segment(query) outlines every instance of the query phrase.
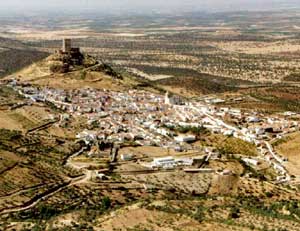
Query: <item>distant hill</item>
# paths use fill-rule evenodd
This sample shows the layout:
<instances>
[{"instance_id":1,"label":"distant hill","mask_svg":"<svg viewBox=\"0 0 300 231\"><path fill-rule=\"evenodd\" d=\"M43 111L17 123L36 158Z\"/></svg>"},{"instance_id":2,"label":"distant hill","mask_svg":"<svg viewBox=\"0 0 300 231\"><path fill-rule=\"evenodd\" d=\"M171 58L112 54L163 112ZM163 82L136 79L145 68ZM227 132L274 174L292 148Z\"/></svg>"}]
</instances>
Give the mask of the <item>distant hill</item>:
<instances>
[{"instance_id":1,"label":"distant hill","mask_svg":"<svg viewBox=\"0 0 300 231\"><path fill-rule=\"evenodd\" d=\"M4 77L5 76L13 73L27 66L44 58L48 56L49 54L45 52L38 51L27 45L20 42L16 40L14 40L3 38L0 37L0 77Z\"/></svg>"},{"instance_id":2,"label":"distant hill","mask_svg":"<svg viewBox=\"0 0 300 231\"><path fill-rule=\"evenodd\" d=\"M179 77L179 76L161 79L154 82L160 86L167 87L178 88L184 90L189 91L195 94L206 94L221 93L229 91L233 91L237 90L242 86L249 85L253 85L254 83L247 81L239 80L228 78L217 76L208 75L208 74L197 73L197 75Z\"/></svg>"}]
</instances>

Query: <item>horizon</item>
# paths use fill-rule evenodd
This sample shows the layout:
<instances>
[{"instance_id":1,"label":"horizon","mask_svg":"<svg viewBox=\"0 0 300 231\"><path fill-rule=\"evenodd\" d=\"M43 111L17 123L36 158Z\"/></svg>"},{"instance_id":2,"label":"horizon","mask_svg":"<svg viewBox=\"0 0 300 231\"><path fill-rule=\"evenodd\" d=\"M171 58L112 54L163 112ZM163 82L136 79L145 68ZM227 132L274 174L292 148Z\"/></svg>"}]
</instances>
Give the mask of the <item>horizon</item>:
<instances>
[{"instance_id":1,"label":"horizon","mask_svg":"<svg viewBox=\"0 0 300 231\"><path fill-rule=\"evenodd\" d=\"M299 8L300 4L293 0L284 1L282 0L266 0L262 1L254 0L230 0L226 1L222 0L212 0L208 2L201 0L188 0L183 3L178 0L167 0L163 2L156 0L150 2L133 0L124 0L120 2L116 0L106 0L102 1L88 0L64 0L63 2L56 0L45 0L41 6L40 1L34 0L27 0L26 5L22 4L22 0L13 0L0 3L0 11L5 14L48 13L77 13L96 12L108 14L123 13L138 13L142 14L156 12L178 12L195 11L216 12L245 11L266 11L282 9L288 9Z\"/></svg>"}]
</instances>

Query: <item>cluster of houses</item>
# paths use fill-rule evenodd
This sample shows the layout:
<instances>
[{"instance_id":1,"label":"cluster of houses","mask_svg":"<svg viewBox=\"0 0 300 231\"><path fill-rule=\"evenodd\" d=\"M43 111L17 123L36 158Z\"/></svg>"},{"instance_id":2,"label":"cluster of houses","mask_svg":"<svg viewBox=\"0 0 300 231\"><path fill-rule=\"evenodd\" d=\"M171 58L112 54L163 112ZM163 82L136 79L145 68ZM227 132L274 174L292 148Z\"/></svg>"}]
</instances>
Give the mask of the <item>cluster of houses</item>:
<instances>
[{"instance_id":1,"label":"cluster of houses","mask_svg":"<svg viewBox=\"0 0 300 231\"><path fill-rule=\"evenodd\" d=\"M64 111L66 115L85 118L88 128L77 134L77 138L84 139L88 143L97 140L104 140L114 142L132 142L144 146L157 146L174 149L180 151L182 146L189 148L189 143L197 141L199 134L193 134L192 128L206 128L212 132L235 137L246 141L255 144L264 159L269 162L283 179L290 179L284 167L285 159L279 156L272 148L271 142L299 129L299 123L289 118L298 115L288 112L274 116L268 116L254 112L245 112L237 109L215 106L216 100L208 99L204 102L199 100L187 101L177 99L171 99L167 93L165 96L141 90L133 90L118 92L104 89L100 90L86 88L75 90L67 90L47 88L37 88L30 86L20 86L13 82L15 88L19 93L33 101L49 102ZM166 169L181 163L186 164L191 162L184 160L176 160L168 156L166 159L154 159L151 166L161 166ZM256 164L249 160L245 160L251 164Z\"/></svg>"}]
</instances>

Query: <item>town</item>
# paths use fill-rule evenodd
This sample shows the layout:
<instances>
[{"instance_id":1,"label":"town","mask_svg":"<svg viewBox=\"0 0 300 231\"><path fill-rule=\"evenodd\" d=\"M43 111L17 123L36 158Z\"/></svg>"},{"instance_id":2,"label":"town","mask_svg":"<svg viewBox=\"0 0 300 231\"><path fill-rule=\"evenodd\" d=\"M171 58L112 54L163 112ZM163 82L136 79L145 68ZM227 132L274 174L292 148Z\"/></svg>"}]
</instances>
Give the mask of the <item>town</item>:
<instances>
[{"instance_id":1,"label":"town","mask_svg":"<svg viewBox=\"0 0 300 231\"><path fill-rule=\"evenodd\" d=\"M166 156L159 158L155 158L150 162L139 162L139 164L150 169L173 169L179 166L184 166L184 172L205 172L209 171L216 172L218 169L194 168L189 167L201 156L206 162L211 158L221 158L217 150L210 147L200 147L194 144L200 138L203 131L209 132L239 139L254 145L259 153L258 157L244 156L240 159L246 164L254 167L263 162L272 167L277 174L275 183L290 183L292 179L285 166L288 160L275 152L271 144L275 141L281 139L287 134L299 131L299 123L294 118L300 117L295 113L289 112L266 115L252 111L243 111L239 109L219 106L218 102L223 101L216 98L200 98L188 100L176 96L172 96L167 92L163 95L142 90L130 90L126 92L120 92L108 90L99 90L88 88L73 90L67 90L38 87L24 83L20 84L12 78L7 84L14 87L17 92L26 98L32 103L50 103L63 112L58 120L56 126L66 126L67 121L71 118L80 118L85 120L85 128L76 134L77 140L83 140L90 151L88 156L97 156L104 143L108 143L121 146L126 143L142 146L153 146L178 152L196 153L182 158L176 158L172 156ZM133 156L130 152L121 156L122 160L132 160ZM113 156L113 161L117 158Z\"/></svg>"}]
</instances>

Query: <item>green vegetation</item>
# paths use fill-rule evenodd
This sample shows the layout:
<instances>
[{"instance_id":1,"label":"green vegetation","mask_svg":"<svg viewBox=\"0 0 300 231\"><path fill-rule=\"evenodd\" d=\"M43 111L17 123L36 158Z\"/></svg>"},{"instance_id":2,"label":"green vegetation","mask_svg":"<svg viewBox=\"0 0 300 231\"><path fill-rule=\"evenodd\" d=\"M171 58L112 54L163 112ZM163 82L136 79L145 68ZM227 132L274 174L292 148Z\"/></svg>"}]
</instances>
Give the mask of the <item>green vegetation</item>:
<instances>
[{"instance_id":1,"label":"green vegetation","mask_svg":"<svg viewBox=\"0 0 300 231\"><path fill-rule=\"evenodd\" d=\"M280 146L280 145L285 143L291 140L291 138L286 136L287 137L285 137L281 139L277 140L271 144L275 147Z\"/></svg>"},{"instance_id":2,"label":"green vegetation","mask_svg":"<svg viewBox=\"0 0 300 231\"><path fill-rule=\"evenodd\" d=\"M299 82L300 80L300 73L298 72L294 72L296 73L293 73L283 78L284 81Z\"/></svg>"},{"instance_id":3,"label":"green vegetation","mask_svg":"<svg viewBox=\"0 0 300 231\"><path fill-rule=\"evenodd\" d=\"M7 140L12 141L18 139L20 139L22 137L22 133L20 131L10 130L4 129L0 129L0 140Z\"/></svg>"},{"instance_id":4,"label":"green vegetation","mask_svg":"<svg viewBox=\"0 0 300 231\"><path fill-rule=\"evenodd\" d=\"M229 217L229 219L236 219L240 217L240 209L237 207L233 206L232 208L231 206Z\"/></svg>"},{"instance_id":5,"label":"green vegetation","mask_svg":"<svg viewBox=\"0 0 300 231\"><path fill-rule=\"evenodd\" d=\"M202 134L208 134L209 132L209 130L208 130L202 126L201 127L185 126L164 126L168 129L172 131L185 134L187 133L191 133L197 136L201 135Z\"/></svg>"},{"instance_id":6,"label":"green vegetation","mask_svg":"<svg viewBox=\"0 0 300 231\"><path fill-rule=\"evenodd\" d=\"M59 211L54 207L50 205L48 205L41 203L32 210L29 210L26 215L27 217L32 218L36 220L47 220L54 216L58 215L59 213ZM18 216L22 217L26 214L22 213L19 213L21 214Z\"/></svg>"},{"instance_id":7,"label":"green vegetation","mask_svg":"<svg viewBox=\"0 0 300 231\"><path fill-rule=\"evenodd\" d=\"M254 214L257 214L262 216L269 217L277 219L290 220L294 220L298 222L298 220L294 215L295 215L300 216L300 212L299 201L294 200L288 201L283 201L275 202L268 204L263 203L259 198L253 196L251 197L245 197L237 198L237 202L240 207ZM282 213L283 208L284 209L285 209L291 213L292 215L287 215Z\"/></svg>"},{"instance_id":8,"label":"green vegetation","mask_svg":"<svg viewBox=\"0 0 300 231\"><path fill-rule=\"evenodd\" d=\"M50 225L50 227L44 222L39 222L30 227L25 226L19 231L46 231L44 230L51 231L83 231L81 230L88 231L93 231L94 229L94 228L86 223L76 224L78 223L73 222L72 221L70 226L64 225L63 227L57 228L51 227L54 225Z\"/></svg>"},{"instance_id":9,"label":"green vegetation","mask_svg":"<svg viewBox=\"0 0 300 231\"><path fill-rule=\"evenodd\" d=\"M6 98L6 100L15 99L13 98L18 99L23 99L23 96L19 95L12 87L5 86L1 86L0 89L0 96L4 98Z\"/></svg>"},{"instance_id":10,"label":"green vegetation","mask_svg":"<svg viewBox=\"0 0 300 231\"><path fill-rule=\"evenodd\" d=\"M82 80L86 79L87 72L84 70L83 69L80 73L80 79Z\"/></svg>"},{"instance_id":11,"label":"green vegetation","mask_svg":"<svg viewBox=\"0 0 300 231\"><path fill-rule=\"evenodd\" d=\"M300 100L299 87L280 86L279 84L279 86L269 87L270 88L253 89L250 94L250 96L257 99L277 106L283 110L286 111L291 111L300 112Z\"/></svg>"},{"instance_id":12,"label":"green vegetation","mask_svg":"<svg viewBox=\"0 0 300 231\"><path fill-rule=\"evenodd\" d=\"M103 209L106 210L110 208L111 206L111 201L109 197L106 197L102 198L102 200L101 204Z\"/></svg>"},{"instance_id":13,"label":"green vegetation","mask_svg":"<svg viewBox=\"0 0 300 231\"><path fill-rule=\"evenodd\" d=\"M193 218L198 221L201 222L203 222L205 219L205 212L206 210L204 206L202 205L197 205L196 210L192 217Z\"/></svg>"},{"instance_id":14,"label":"green vegetation","mask_svg":"<svg viewBox=\"0 0 300 231\"><path fill-rule=\"evenodd\" d=\"M155 82L155 83L159 85L184 88L189 91L201 94L220 93L226 92L229 91L234 91L238 89L236 86L228 85L222 81L219 77L204 75L199 74L199 77L175 77L164 79L159 80Z\"/></svg>"},{"instance_id":15,"label":"green vegetation","mask_svg":"<svg viewBox=\"0 0 300 231\"><path fill-rule=\"evenodd\" d=\"M18 212L10 216L14 220L18 221L20 220L24 221L43 222L48 221L53 218L66 213L76 210L81 210L82 218L83 220L92 221L97 216L102 214L108 211L112 208L112 203L110 198L106 196L107 197L99 198L99 204L93 204L82 206L82 202L87 201L87 199L83 197L82 198L74 198L72 203L67 205L62 206L57 204L51 205L46 202L42 202L33 208L29 209L25 211ZM66 191L66 196L70 196L72 200L73 196L68 194L71 191ZM81 201L75 201L79 199Z\"/></svg>"},{"instance_id":16,"label":"green vegetation","mask_svg":"<svg viewBox=\"0 0 300 231\"><path fill-rule=\"evenodd\" d=\"M224 140L218 142L220 143L217 144L217 148L220 153L220 154L224 155L233 154L239 154L249 156L255 156L257 155L257 151L255 145L240 139L232 137L229 137Z\"/></svg>"}]
</instances>

